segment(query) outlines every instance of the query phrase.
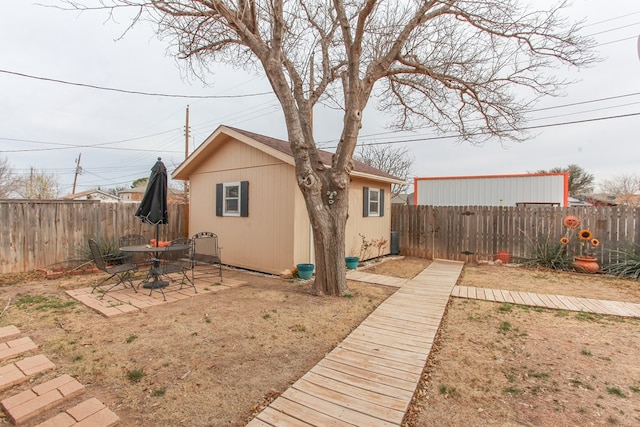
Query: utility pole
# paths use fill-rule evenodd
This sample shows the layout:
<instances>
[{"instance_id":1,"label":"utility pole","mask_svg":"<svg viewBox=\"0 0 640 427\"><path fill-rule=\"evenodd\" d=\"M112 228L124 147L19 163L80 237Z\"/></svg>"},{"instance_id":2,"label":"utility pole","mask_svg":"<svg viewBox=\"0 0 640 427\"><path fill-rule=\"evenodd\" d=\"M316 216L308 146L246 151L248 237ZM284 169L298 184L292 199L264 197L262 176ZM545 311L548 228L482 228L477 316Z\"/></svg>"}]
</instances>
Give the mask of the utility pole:
<instances>
[{"instance_id":1,"label":"utility pole","mask_svg":"<svg viewBox=\"0 0 640 427\"><path fill-rule=\"evenodd\" d=\"M73 185L72 194L75 194L76 190L76 186L78 175L81 173L82 169L80 166L81 154L81 152L76 160L76 167Z\"/></svg>"}]
</instances>

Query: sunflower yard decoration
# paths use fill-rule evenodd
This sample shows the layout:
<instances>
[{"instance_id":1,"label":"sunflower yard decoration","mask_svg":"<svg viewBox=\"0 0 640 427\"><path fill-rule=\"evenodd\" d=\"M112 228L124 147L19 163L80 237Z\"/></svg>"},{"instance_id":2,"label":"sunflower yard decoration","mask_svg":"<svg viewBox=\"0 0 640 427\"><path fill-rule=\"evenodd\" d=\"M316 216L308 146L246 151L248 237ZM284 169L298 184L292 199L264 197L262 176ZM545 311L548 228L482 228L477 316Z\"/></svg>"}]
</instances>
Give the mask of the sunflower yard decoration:
<instances>
[{"instance_id":1,"label":"sunflower yard decoration","mask_svg":"<svg viewBox=\"0 0 640 427\"><path fill-rule=\"evenodd\" d=\"M588 273L596 273L600 268L595 253L596 248L600 245L599 239L595 238L592 232L589 228L582 228L577 233L579 249L574 257L573 265L576 270ZM560 243L564 246L568 254L571 247L571 238L573 233L580 225L580 220L576 216L570 215L563 218L563 224L567 229L565 235L560 239Z\"/></svg>"}]
</instances>

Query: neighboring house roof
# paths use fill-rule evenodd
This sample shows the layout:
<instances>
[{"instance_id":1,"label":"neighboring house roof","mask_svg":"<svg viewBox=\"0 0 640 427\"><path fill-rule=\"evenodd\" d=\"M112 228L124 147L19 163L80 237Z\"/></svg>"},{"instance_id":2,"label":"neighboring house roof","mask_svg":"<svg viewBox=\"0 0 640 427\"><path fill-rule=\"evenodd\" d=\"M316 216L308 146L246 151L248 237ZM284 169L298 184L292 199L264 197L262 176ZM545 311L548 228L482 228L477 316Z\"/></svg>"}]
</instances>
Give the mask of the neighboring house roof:
<instances>
[{"instance_id":1,"label":"neighboring house roof","mask_svg":"<svg viewBox=\"0 0 640 427\"><path fill-rule=\"evenodd\" d=\"M76 193L69 194L62 197L61 198L65 200L102 200L119 201L119 197L105 192L101 190L94 189L92 190L88 190Z\"/></svg>"},{"instance_id":2,"label":"neighboring house roof","mask_svg":"<svg viewBox=\"0 0 640 427\"><path fill-rule=\"evenodd\" d=\"M201 162L221 144L225 142L230 137L236 139L270 155L288 164L295 166L293 155L289 142L239 129L221 125L181 164L171 173L174 179L187 180L192 170L196 169ZM401 179L359 161L354 160L354 168L350 175L379 181L400 184L406 182ZM330 165L333 154L322 150L318 150L321 161L326 165Z\"/></svg>"},{"instance_id":3,"label":"neighboring house roof","mask_svg":"<svg viewBox=\"0 0 640 427\"><path fill-rule=\"evenodd\" d=\"M589 203L594 206L616 206L617 204L615 200L615 196L613 196L606 194L582 194L578 196L579 200Z\"/></svg>"},{"instance_id":4,"label":"neighboring house roof","mask_svg":"<svg viewBox=\"0 0 640 427\"><path fill-rule=\"evenodd\" d=\"M142 185L144 186L139 186L132 188L127 189L123 189L118 192L118 194L125 194L129 193L134 194L136 193L144 195L144 194L146 190L146 185ZM183 191L172 188L168 188L168 194L169 196L173 196L175 197L183 195Z\"/></svg>"},{"instance_id":5,"label":"neighboring house roof","mask_svg":"<svg viewBox=\"0 0 640 427\"><path fill-rule=\"evenodd\" d=\"M592 204L584 200L578 199L580 198L568 197L568 200L569 206L592 206Z\"/></svg>"},{"instance_id":6,"label":"neighboring house roof","mask_svg":"<svg viewBox=\"0 0 640 427\"><path fill-rule=\"evenodd\" d=\"M393 196L391 200L391 203L396 204L413 205L413 193L403 193L394 195Z\"/></svg>"},{"instance_id":7,"label":"neighboring house roof","mask_svg":"<svg viewBox=\"0 0 640 427\"><path fill-rule=\"evenodd\" d=\"M125 189L119 190L119 194L126 193L144 193L146 190L146 185L142 186L139 186L132 188Z\"/></svg>"},{"instance_id":8,"label":"neighboring house roof","mask_svg":"<svg viewBox=\"0 0 640 427\"><path fill-rule=\"evenodd\" d=\"M619 205L636 206L640 206L640 191L635 192L637 193L631 194L625 194L618 196L615 200L615 202Z\"/></svg>"}]
</instances>

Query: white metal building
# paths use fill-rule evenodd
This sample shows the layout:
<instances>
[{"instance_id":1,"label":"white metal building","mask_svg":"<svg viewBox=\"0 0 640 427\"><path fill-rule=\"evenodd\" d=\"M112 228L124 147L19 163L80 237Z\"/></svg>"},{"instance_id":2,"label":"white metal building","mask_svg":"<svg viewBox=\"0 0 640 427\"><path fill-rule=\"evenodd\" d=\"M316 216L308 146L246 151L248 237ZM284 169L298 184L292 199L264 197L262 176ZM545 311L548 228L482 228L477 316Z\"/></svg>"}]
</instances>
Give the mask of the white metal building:
<instances>
[{"instance_id":1,"label":"white metal building","mask_svg":"<svg viewBox=\"0 0 640 427\"><path fill-rule=\"evenodd\" d=\"M568 206L568 172L559 173L464 176L414 178L414 204L419 205L444 206L512 206L531 205L554 206Z\"/></svg>"}]
</instances>

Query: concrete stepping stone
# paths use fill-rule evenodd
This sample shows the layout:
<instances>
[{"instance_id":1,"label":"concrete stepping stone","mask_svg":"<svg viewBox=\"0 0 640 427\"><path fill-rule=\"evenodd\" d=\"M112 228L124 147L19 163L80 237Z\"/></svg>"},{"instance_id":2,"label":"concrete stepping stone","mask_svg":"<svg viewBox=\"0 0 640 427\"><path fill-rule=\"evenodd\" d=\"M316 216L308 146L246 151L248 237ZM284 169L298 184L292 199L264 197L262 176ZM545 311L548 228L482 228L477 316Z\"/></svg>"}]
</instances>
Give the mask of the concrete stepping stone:
<instances>
[{"instance_id":1,"label":"concrete stepping stone","mask_svg":"<svg viewBox=\"0 0 640 427\"><path fill-rule=\"evenodd\" d=\"M0 367L0 391L7 389L17 384L19 384L27 380L35 374L51 369L55 369L55 364L50 361L46 356L40 354L34 356L28 357L18 361Z\"/></svg>"},{"instance_id":2,"label":"concrete stepping stone","mask_svg":"<svg viewBox=\"0 0 640 427\"><path fill-rule=\"evenodd\" d=\"M91 398L37 425L36 427L107 427L116 425L120 420L118 416L99 400L95 398Z\"/></svg>"},{"instance_id":3,"label":"concrete stepping stone","mask_svg":"<svg viewBox=\"0 0 640 427\"><path fill-rule=\"evenodd\" d=\"M10 326L0 327L0 341L4 341L17 336L21 334L21 333L17 327L13 325L8 325Z\"/></svg>"},{"instance_id":4,"label":"concrete stepping stone","mask_svg":"<svg viewBox=\"0 0 640 427\"><path fill-rule=\"evenodd\" d=\"M47 410L67 400L80 394L84 393L85 389L83 385L69 375L65 374L63 375L24 391L1 401L0 404L8 415L13 423L17 425L23 424Z\"/></svg>"},{"instance_id":5,"label":"concrete stepping stone","mask_svg":"<svg viewBox=\"0 0 640 427\"><path fill-rule=\"evenodd\" d=\"M28 337L24 337L11 340L6 342L0 343L0 361L9 359L14 357L22 353L33 350L38 348L36 344Z\"/></svg>"}]
</instances>

